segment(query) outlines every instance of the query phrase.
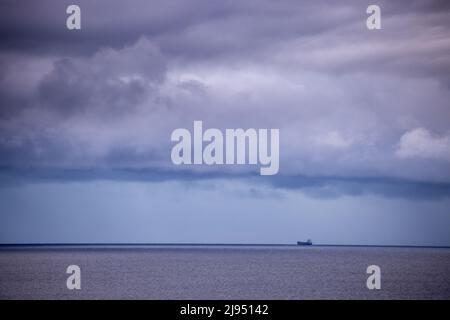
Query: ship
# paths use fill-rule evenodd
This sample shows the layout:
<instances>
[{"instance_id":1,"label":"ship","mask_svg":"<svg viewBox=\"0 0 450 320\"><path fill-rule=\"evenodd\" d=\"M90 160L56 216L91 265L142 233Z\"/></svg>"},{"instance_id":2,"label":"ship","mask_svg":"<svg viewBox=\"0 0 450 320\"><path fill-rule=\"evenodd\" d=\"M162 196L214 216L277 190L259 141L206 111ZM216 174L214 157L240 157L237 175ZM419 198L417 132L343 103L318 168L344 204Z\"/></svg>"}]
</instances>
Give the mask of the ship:
<instances>
[{"instance_id":1,"label":"ship","mask_svg":"<svg viewBox=\"0 0 450 320\"><path fill-rule=\"evenodd\" d=\"M297 245L302 246L308 246L312 245L312 243L311 239L306 240L308 241L297 241Z\"/></svg>"}]
</instances>

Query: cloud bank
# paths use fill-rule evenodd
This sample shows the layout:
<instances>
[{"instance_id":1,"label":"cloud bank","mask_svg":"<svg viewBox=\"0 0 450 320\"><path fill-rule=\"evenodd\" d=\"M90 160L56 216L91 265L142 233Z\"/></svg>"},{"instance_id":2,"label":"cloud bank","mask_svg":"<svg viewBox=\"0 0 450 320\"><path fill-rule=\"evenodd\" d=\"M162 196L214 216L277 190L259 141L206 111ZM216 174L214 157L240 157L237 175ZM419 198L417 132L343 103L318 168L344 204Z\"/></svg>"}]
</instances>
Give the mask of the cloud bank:
<instances>
[{"instance_id":1,"label":"cloud bank","mask_svg":"<svg viewBox=\"0 0 450 320\"><path fill-rule=\"evenodd\" d=\"M328 1L285 1L282 5L268 1L256 1L213 3L206 1L149 2L136 0L125 9L117 1L81 1L83 28L78 33L64 29L66 1L39 3L20 0L13 5L7 1L3 3L0 17L3 42L0 46L0 65L3 71L0 77L0 166L19 168L36 167L75 168L153 168L166 171L175 170L170 161L170 134L175 128L191 127L194 120L203 120L206 126L220 128L280 128L280 173L286 176L377 177L429 182L450 183L450 166L448 146L449 119L450 29L450 9L446 1L381 1L383 29L376 32L367 30L365 23L367 2L348 1L337 6ZM20 5L27 5L31 10L22 10ZM217 169L200 167L199 171ZM253 172L254 168L238 169ZM232 168L219 169L231 172Z\"/></svg>"}]
</instances>

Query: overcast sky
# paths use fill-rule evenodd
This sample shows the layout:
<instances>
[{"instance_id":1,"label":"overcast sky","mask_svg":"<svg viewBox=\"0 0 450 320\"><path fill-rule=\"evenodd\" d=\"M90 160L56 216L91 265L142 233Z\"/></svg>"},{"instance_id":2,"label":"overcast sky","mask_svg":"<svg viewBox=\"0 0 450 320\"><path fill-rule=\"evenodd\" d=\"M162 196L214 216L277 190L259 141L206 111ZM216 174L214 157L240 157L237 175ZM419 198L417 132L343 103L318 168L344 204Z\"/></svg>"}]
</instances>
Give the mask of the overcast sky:
<instances>
[{"instance_id":1,"label":"overcast sky","mask_svg":"<svg viewBox=\"0 0 450 320\"><path fill-rule=\"evenodd\" d=\"M200 1L192 0L148 1L41 1L5 0L0 2L0 242L232 242L289 243L308 238L321 243L450 245L450 1L394 1L268 1ZM277 176L261 177L257 166L174 166L171 161L171 132L178 127L192 130L193 120L202 120L205 128L280 128L280 170ZM366 8L370 3L381 6L382 30L366 29ZM66 6L75 3L81 7L81 30L66 29Z\"/></svg>"}]
</instances>

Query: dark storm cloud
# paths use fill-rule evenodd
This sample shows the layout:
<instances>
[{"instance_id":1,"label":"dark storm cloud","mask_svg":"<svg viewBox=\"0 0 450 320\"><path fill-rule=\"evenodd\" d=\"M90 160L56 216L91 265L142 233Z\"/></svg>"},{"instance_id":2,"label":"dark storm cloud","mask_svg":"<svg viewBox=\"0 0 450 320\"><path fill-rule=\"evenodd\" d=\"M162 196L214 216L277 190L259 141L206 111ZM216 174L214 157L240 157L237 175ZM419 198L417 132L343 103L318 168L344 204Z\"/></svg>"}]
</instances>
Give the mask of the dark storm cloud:
<instances>
[{"instance_id":1,"label":"dark storm cloud","mask_svg":"<svg viewBox=\"0 0 450 320\"><path fill-rule=\"evenodd\" d=\"M347 196L376 195L391 198L404 198L412 200L437 199L448 197L450 196L450 183L436 183L415 181L378 177L359 177L355 178L343 177L325 177L293 176L280 176L273 178L270 182L274 187L292 190L299 190L311 196L327 198L332 198L347 195Z\"/></svg>"},{"instance_id":2,"label":"dark storm cloud","mask_svg":"<svg viewBox=\"0 0 450 320\"><path fill-rule=\"evenodd\" d=\"M209 172L198 172L187 170L173 171L175 170L166 170L158 168L138 168L90 169L81 169L77 168L73 169L43 168L23 168L5 167L0 167L1 186L6 187L31 183L54 182L64 183L79 182L104 181L126 181L155 182L176 181L189 182L206 180L229 179L236 179L234 180L245 179L254 176L254 174L231 174L213 171Z\"/></svg>"},{"instance_id":3,"label":"dark storm cloud","mask_svg":"<svg viewBox=\"0 0 450 320\"><path fill-rule=\"evenodd\" d=\"M0 35L2 39L0 46L4 50L20 50L29 53L62 55L93 54L101 47L112 47L116 49L134 43L139 37L144 36L157 44L166 55L190 60L209 59L215 56L231 56L254 55L261 51L271 53L270 49L291 40L309 39L313 36L319 36L352 26L359 25L352 32L342 34L338 41L354 40L368 35L364 30L365 8L373 2L353 0L343 1L336 5L334 1L292 0L279 2L267 1L220 1L194 0L156 1L132 0L126 7L119 1L76 1L82 9L83 32L69 32L65 27L65 9L72 1L54 1L48 0L38 1L21 0L17 1L2 1L0 13ZM395 41L397 35L410 29L416 32L425 29L429 26L447 27L449 7L447 1L377 1L383 9L383 16L391 31L383 33L384 37Z\"/></svg>"},{"instance_id":4,"label":"dark storm cloud","mask_svg":"<svg viewBox=\"0 0 450 320\"><path fill-rule=\"evenodd\" d=\"M315 198L337 198L343 196L353 196L372 195L390 198L396 198L414 200L436 200L450 197L450 183L435 183L376 177L361 177L351 178L347 177L289 176L261 177L256 173L233 174L217 171L202 172L187 170L180 170L176 171L157 168L74 169L40 168L31 168L21 169L9 167L0 167L0 186L6 187L34 183L51 182L68 183L77 182L110 181L162 182L173 181L189 182L214 180L219 181L224 179L229 180L242 181L256 185L264 184L276 189L298 191Z\"/></svg>"},{"instance_id":5,"label":"dark storm cloud","mask_svg":"<svg viewBox=\"0 0 450 320\"><path fill-rule=\"evenodd\" d=\"M56 61L52 71L44 76L38 88L39 97L43 106L53 108L64 112L91 112L101 107L102 115L120 112L133 112L132 108L154 93L154 85L162 82L165 76L166 70L165 61L156 48L146 40L142 39L131 49L122 50L120 56L116 51L104 49L98 52L89 60L67 58Z\"/></svg>"},{"instance_id":6,"label":"dark storm cloud","mask_svg":"<svg viewBox=\"0 0 450 320\"><path fill-rule=\"evenodd\" d=\"M236 12L240 7L239 3L208 1L152 1L136 0L129 2L126 6L120 1L79 1L75 3L82 8L82 27L89 32L68 32L65 26L67 16L65 10L74 1L54 1L48 0L36 1L20 0L18 1L2 1L0 13L1 36L3 40L0 46L6 50L23 50L28 52L32 51L38 54L63 54L68 55L91 54L95 52L101 47L112 47L116 48L132 44L143 35L152 38L168 33L176 33L190 26L206 20L219 19Z\"/></svg>"},{"instance_id":7,"label":"dark storm cloud","mask_svg":"<svg viewBox=\"0 0 450 320\"><path fill-rule=\"evenodd\" d=\"M381 1L383 30L372 32L365 28L366 8L371 1L261 1L131 1L126 5L118 1L77 1L82 9L82 31L68 31L65 27L67 1L20 1L1 1L0 15L0 165L11 167L60 167L80 168L155 167L163 176L184 178L170 164L170 132L177 127L191 127L193 120L203 119L209 127L278 127L282 131L281 172L295 180L298 175L350 176L351 181L316 178L310 187L303 185L302 190L316 189L323 193L359 194L368 188L373 193L381 194L393 186L393 194L419 194L425 188L435 195L448 192L446 186L399 183L397 178L419 181L450 181L449 158L450 143L449 108L450 43L449 6L446 1ZM273 186L285 188L295 184L287 178L275 178ZM393 181L365 181L366 176L393 177ZM139 179L138 175L120 175L116 178Z\"/></svg>"}]
</instances>

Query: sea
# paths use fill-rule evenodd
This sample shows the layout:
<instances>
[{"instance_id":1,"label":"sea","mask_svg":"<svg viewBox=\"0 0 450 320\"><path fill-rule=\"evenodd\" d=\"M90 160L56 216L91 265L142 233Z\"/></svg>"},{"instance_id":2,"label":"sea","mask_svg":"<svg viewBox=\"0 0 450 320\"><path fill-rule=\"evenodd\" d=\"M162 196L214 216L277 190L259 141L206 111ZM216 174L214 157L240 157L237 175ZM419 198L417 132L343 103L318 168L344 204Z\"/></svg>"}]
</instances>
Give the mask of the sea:
<instances>
[{"instance_id":1,"label":"sea","mask_svg":"<svg viewBox=\"0 0 450 320\"><path fill-rule=\"evenodd\" d=\"M187 245L60 245L56 246L0 246L0 299L204 299L253 299L287 299L291 300L310 299L450 299L450 248L304 246ZM66 283L69 276L67 269L72 264L80 267L80 289L69 290ZM367 281L371 274L367 273L367 268L373 265L380 267L380 289L368 289Z\"/></svg>"}]
</instances>

